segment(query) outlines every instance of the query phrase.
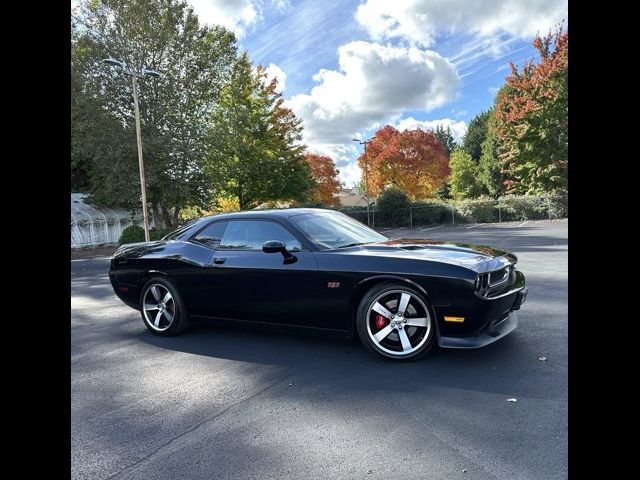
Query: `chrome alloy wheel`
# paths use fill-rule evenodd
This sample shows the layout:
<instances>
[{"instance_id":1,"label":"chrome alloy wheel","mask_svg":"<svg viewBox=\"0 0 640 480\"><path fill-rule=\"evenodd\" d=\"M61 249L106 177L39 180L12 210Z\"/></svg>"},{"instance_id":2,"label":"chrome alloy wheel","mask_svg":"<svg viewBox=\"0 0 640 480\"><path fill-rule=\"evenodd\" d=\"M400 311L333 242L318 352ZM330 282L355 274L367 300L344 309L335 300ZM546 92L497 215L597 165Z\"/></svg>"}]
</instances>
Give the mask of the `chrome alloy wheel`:
<instances>
[{"instance_id":1,"label":"chrome alloy wheel","mask_svg":"<svg viewBox=\"0 0 640 480\"><path fill-rule=\"evenodd\" d=\"M158 283L149 285L144 293L143 302L143 315L146 322L153 330L160 332L167 330L172 325L176 312L176 304L174 299L167 287L161 284Z\"/></svg>"},{"instance_id":2,"label":"chrome alloy wheel","mask_svg":"<svg viewBox=\"0 0 640 480\"><path fill-rule=\"evenodd\" d=\"M419 349L428 340L431 327L431 320L428 309L423 301L413 293L399 289L384 292L374 299L367 310L367 331L370 337L379 349L393 356L400 357L408 355Z\"/></svg>"}]
</instances>

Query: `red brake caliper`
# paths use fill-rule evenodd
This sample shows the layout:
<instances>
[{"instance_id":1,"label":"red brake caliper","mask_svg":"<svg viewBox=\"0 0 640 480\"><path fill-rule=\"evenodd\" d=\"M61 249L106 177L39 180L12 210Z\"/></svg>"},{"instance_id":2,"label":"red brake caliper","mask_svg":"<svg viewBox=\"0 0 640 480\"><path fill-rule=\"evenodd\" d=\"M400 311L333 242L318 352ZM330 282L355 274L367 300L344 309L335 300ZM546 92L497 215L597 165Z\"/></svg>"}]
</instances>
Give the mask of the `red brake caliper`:
<instances>
[{"instance_id":1,"label":"red brake caliper","mask_svg":"<svg viewBox=\"0 0 640 480\"><path fill-rule=\"evenodd\" d=\"M389 320L383 316L379 314L377 314L375 318L374 324L377 330L380 330L386 326L389 322Z\"/></svg>"}]
</instances>

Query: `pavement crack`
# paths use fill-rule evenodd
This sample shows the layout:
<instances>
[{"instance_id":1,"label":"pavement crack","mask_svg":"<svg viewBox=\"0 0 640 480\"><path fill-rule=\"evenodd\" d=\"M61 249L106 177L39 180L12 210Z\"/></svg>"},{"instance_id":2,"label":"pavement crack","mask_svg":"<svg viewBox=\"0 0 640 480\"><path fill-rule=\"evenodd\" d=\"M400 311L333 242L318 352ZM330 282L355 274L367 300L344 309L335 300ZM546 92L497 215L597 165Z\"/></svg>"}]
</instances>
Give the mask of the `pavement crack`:
<instances>
[{"instance_id":1,"label":"pavement crack","mask_svg":"<svg viewBox=\"0 0 640 480\"><path fill-rule=\"evenodd\" d=\"M269 384L252 395L241 399L229 405L221 411L212 417L198 423L189 429L163 443L151 452L140 459L115 473L106 478L106 480L110 480L133 470L142 463L148 460L165 448L184 437L192 433L206 424L214 421L231 409L237 406L252 400L283 381L290 377L290 373L288 373L272 383Z\"/></svg>"}]
</instances>

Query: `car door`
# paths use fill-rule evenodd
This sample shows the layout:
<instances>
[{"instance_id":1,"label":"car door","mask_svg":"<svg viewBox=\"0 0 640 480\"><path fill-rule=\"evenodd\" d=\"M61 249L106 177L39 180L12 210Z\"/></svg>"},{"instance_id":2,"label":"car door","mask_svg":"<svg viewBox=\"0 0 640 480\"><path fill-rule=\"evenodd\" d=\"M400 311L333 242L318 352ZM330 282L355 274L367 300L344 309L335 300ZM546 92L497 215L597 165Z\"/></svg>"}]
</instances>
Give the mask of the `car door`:
<instances>
[{"instance_id":1,"label":"car door","mask_svg":"<svg viewBox=\"0 0 640 480\"><path fill-rule=\"evenodd\" d=\"M224 286L222 279L212 274L213 255L221 240L228 223L226 220L218 220L210 223L188 240L191 248L197 248L209 252L208 260L204 265L189 269L187 273L180 276L179 281L180 291L188 311L192 315L206 316L210 312L210 295L220 295Z\"/></svg>"},{"instance_id":2,"label":"car door","mask_svg":"<svg viewBox=\"0 0 640 480\"><path fill-rule=\"evenodd\" d=\"M211 265L207 273L207 309L210 316L248 321L318 327L318 274L316 261L313 253L305 249L299 239L280 222L264 219L230 219L219 244L215 249ZM264 253L261 246L268 240L281 240L296 258L288 260L280 253Z\"/></svg>"}]
</instances>

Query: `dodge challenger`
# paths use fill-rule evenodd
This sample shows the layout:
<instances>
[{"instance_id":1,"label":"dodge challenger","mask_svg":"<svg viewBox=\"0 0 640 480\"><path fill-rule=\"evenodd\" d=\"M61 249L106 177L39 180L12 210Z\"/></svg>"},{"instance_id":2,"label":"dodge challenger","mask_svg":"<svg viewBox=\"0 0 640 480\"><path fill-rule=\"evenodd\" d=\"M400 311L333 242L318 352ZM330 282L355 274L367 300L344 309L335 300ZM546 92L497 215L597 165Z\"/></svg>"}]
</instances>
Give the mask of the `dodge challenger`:
<instances>
[{"instance_id":1,"label":"dodge challenger","mask_svg":"<svg viewBox=\"0 0 640 480\"><path fill-rule=\"evenodd\" d=\"M515 266L517 258L509 252L485 246L415 239L390 239L342 213L320 209L283 209L222 214L199 219L180 228L158 241L122 245L111 259L109 277L115 293L126 304L140 312L145 326L155 335L170 336L184 331L196 320L210 320L219 325L232 324L298 331L345 338L357 336L368 350L393 360L416 359L428 353L436 344L445 348L479 348L500 339L515 329L518 323L517 312L528 294L524 276Z\"/></svg>"}]
</instances>

